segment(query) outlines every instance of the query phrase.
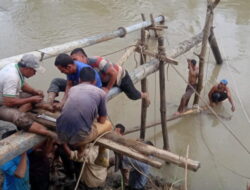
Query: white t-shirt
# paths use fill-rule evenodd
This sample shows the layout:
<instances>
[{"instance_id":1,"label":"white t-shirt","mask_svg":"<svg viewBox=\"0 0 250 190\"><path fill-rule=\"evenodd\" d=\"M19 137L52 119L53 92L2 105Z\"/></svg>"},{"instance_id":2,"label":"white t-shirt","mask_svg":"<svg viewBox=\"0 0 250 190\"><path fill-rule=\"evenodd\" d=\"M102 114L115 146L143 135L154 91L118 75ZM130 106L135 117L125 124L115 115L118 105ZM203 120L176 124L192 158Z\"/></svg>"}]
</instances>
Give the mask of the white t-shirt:
<instances>
[{"instance_id":1,"label":"white t-shirt","mask_svg":"<svg viewBox=\"0 0 250 190\"><path fill-rule=\"evenodd\" d=\"M15 97L19 96L19 94L24 83L24 78L18 68L17 64L11 64L6 66L0 70L0 106L2 105L3 101L3 96L11 97Z\"/></svg>"}]
</instances>

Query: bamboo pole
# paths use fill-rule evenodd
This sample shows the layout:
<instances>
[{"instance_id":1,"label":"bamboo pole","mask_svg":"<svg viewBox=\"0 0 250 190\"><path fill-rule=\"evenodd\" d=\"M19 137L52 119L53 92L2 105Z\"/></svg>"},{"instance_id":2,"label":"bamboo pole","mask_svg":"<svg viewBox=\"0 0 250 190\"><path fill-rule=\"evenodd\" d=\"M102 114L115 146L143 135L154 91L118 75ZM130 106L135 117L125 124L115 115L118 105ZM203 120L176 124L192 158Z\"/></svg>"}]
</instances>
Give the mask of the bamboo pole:
<instances>
[{"instance_id":1,"label":"bamboo pole","mask_svg":"<svg viewBox=\"0 0 250 190\"><path fill-rule=\"evenodd\" d=\"M185 190L188 190L187 184L188 172L187 167L188 163L187 162L189 155L189 145L187 146L186 157L185 170Z\"/></svg>"},{"instance_id":2,"label":"bamboo pole","mask_svg":"<svg viewBox=\"0 0 250 190\"><path fill-rule=\"evenodd\" d=\"M130 33L149 26L152 24L151 21L145 21L126 27L121 27L114 31L113 32L105 33L100 34L89 37L74 41L55 46L50 47L42 49L35 51L25 53L25 54L29 53L34 55L40 60L48 59L57 55L60 53L64 53L69 52L75 48L80 47L86 47L102 42L110 40L116 38L125 36L128 33ZM0 69L4 66L11 63L17 63L21 58L24 54L19 54L21 55L14 56L0 60ZM166 18L163 16L159 16L155 18L154 17L154 22L158 23L164 20Z\"/></svg>"},{"instance_id":3,"label":"bamboo pole","mask_svg":"<svg viewBox=\"0 0 250 190\"><path fill-rule=\"evenodd\" d=\"M44 141L46 138L42 136L31 133L19 131L19 132L16 133L0 141L0 165L1 165L19 155L35 146L40 143Z\"/></svg>"},{"instance_id":4,"label":"bamboo pole","mask_svg":"<svg viewBox=\"0 0 250 190\"><path fill-rule=\"evenodd\" d=\"M211 48L215 59L217 64L222 64L223 62L222 56L221 55L220 50L218 46L218 44L216 38L214 34L213 27L211 27L210 32L209 39L208 37L209 43Z\"/></svg>"},{"instance_id":5,"label":"bamboo pole","mask_svg":"<svg viewBox=\"0 0 250 190\"><path fill-rule=\"evenodd\" d=\"M28 150L29 148L34 146L42 142L42 140L43 140L41 136L29 133L25 133L26 136L24 136L20 139L16 139L15 144L16 147L18 147L18 151L17 151L13 149L8 149L8 151L4 152L2 151L4 147L1 147L0 156L0 164L4 161L10 160L24 152ZM159 66L159 61L156 59L154 59L147 63L142 66L140 66L130 73L133 83L137 83L138 82L145 77L157 71ZM193 37L180 43L175 49L173 49L169 55L170 57L175 58L183 54L189 50L193 47L201 42L202 37L202 33L199 33ZM107 99L109 100L113 98L119 94L121 92L120 89L115 87L116 88L112 88L108 94ZM0 145L5 145L7 144L2 144L0 140ZM12 146L11 143L10 146Z\"/></svg>"},{"instance_id":6,"label":"bamboo pole","mask_svg":"<svg viewBox=\"0 0 250 190\"><path fill-rule=\"evenodd\" d=\"M168 135L166 119L166 104L165 79L165 65L164 61L160 60L159 65L159 80L160 86L160 104L161 122L162 129L163 143L163 149L168 150L169 150L169 146ZM160 32L158 38L158 53L164 55L165 55L164 38L162 32Z\"/></svg>"},{"instance_id":7,"label":"bamboo pole","mask_svg":"<svg viewBox=\"0 0 250 190\"><path fill-rule=\"evenodd\" d=\"M148 158L147 156L151 155L155 157L175 164L181 167L185 167L185 159L182 157L173 153L159 149L159 148L152 146L136 141L132 139L127 139L121 136L116 135L113 131L96 140L98 141L95 141L99 144L109 148L110 149L141 161L149 164L157 168L161 168L161 163L157 161ZM1 165L10 159L7 158L15 156L15 154L20 155L24 149L28 148L29 149L45 140L45 137L39 136L32 133L25 133L20 131L1 141L0 142L1 149L0 156L0 165ZM201 164L197 161L187 160L188 169L195 171L197 171ZM39 121L43 124L43 120Z\"/></svg>"},{"instance_id":8,"label":"bamboo pole","mask_svg":"<svg viewBox=\"0 0 250 190\"><path fill-rule=\"evenodd\" d=\"M202 107L198 109L196 108L188 110L178 115L173 116L166 119L167 123L169 121L177 120L175 119L181 118L188 115L195 114L199 113L205 110L207 110L207 107ZM132 127L131 129L125 131L125 135L136 132L140 130L140 126L134 126L136 127ZM146 126L146 130L147 128L151 128L153 127L161 124L161 121L157 121L159 122L156 122L152 124Z\"/></svg>"},{"instance_id":9,"label":"bamboo pole","mask_svg":"<svg viewBox=\"0 0 250 190\"><path fill-rule=\"evenodd\" d=\"M97 141L97 145L98 144L114 151L123 155L128 156L137 160L141 161L150 165L156 168L161 168L162 165L163 164L155 160L149 158L149 157L137 152L134 150L130 148L115 142L109 139L105 138L101 138Z\"/></svg>"},{"instance_id":10,"label":"bamboo pole","mask_svg":"<svg viewBox=\"0 0 250 190\"><path fill-rule=\"evenodd\" d=\"M200 166L200 163L196 161L188 159L187 159L184 157L180 156L168 151L160 149L156 147L131 139L124 138L123 136L118 136L113 134L115 133L109 133L105 135L104 134L103 138L111 140L119 144L121 144L132 149L137 151L145 155L152 156L177 165L180 167L185 168L185 164L187 163L187 167L188 169L193 171L197 171Z\"/></svg>"},{"instance_id":11,"label":"bamboo pole","mask_svg":"<svg viewBox=\"0 0 250 190\"><path fill-rule=\"evenodd\" d=\"M204 66L205 62L205 58L207 47L208 38L210 34L210 28L212 27L213 21L213 15L214 15L213 11L215 7L216 7L220 0L217 0L213 2L212 0L208 0L207 7L206 19L205 24L203 30L202 46L201 51L199 55L199 74L198 79L197 92L200 94L203 84ZM194 103L192 104L198 104L199 102L199 98L197 94L196 94L194 99Z\"/></svg>"},{"instance_id":12,"label":"bamboo pole","mask_svg":"<svg viewBox=\"0 0 250 190\"><path fill-rule=\"evenodd\" d=\"M146 125L147 113L147 103L145 99L142 99L141 106L141 123L140 138L144 140L145 138L145 134L146 130L145 129ZM145 30L143 27L141 30L141 42L140 47L141 45L140 61L140 65L142 65L146 63L146 55L142 53L145 48L145 40L146 42L145 35ZM145 78L141 80L141 91L144 93L148 91L147 88L147 79L145 76ZM143 22L144 20L145 22L145 18L144 14L141 14Z\"/></svg>"}]
</instances>

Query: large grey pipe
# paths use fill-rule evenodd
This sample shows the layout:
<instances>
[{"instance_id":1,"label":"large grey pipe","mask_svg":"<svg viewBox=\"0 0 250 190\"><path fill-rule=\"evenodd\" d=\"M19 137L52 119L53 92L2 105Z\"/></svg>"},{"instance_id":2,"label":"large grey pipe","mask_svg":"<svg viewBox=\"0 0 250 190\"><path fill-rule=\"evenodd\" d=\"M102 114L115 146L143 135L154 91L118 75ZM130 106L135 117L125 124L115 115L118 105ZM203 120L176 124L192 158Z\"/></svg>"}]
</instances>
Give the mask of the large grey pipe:
<instances>
[{"instance_id":1,"label":"large grey pipe","mask_svg":"<svg viewBox=\"0 0 250 190\"><path fill-rule=\"evenodd\" d=\"M150 26L152 24L151 21L145 21L140 23L126 27L120 27L116 30L112 32L99 34L97 35L70 42L59 45L46 48L35 51L30 52L26 52L34 55L40 60L42 60L53 57L61 53L65 53L70 51L78 47L85 47L90 46L95 44L113 39L120 37L124 37L127 33L130 33L138 30L142 28ZM15 63L19 61L24 54L19 54L21 55L14 56L7 58L1 59L0 62L0 69L4 66L11 63ZM155 23L163 22L165 18L164 16L159 16L154 19Z\"/></svg>"}]
</instances>

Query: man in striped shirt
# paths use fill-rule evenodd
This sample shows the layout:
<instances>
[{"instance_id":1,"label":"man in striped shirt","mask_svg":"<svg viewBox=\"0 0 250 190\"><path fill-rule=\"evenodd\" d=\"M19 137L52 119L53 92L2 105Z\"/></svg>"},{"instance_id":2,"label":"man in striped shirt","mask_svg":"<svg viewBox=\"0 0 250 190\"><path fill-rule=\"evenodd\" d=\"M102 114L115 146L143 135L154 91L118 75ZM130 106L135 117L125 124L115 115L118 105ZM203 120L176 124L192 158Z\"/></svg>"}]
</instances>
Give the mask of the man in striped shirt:
<instances>
[{"instance_id":1,"label":"man in striped shirt","mask_svg":"<svg viewBox=\"0 0 250 190\"><path fill-rule=\"evenodd\" d=\"M71 52L71 56L73 60L76 60L81 62L86 63L92 67L100 73L101 79L103 87L103 90L108 93L110 89L114 86L118 87L126 94L128 98L133 99L131 100L145 99L148 105L150 104L150 101L147 93L141 92L136 89L127 71L127 70L124 69L119 65L111 63L110 61L102 57L88 57L84 50L81 48L76 48Z\"/></svg>"}]
</instances>

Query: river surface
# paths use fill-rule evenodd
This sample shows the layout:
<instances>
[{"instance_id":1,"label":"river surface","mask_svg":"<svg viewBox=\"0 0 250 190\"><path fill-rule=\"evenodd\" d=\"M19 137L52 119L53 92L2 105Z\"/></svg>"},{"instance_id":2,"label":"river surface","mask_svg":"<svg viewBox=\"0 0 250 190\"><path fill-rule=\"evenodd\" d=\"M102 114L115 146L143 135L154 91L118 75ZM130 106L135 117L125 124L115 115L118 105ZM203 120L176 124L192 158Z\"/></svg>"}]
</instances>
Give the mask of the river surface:
<instances>
[{"instance_id":1,"label":"river surface","mask_svg":"<svg viewBox=\"0 0 250 190\"><path fill-rule=\"evenodd\" d=\"M161 14L167 17L166 45L170 49L182 41L200 32L204 23L206 11L206 0L188 0L184 1L170 0L108 0L104 1L98 0L77 0L73 1L61 0L0 0L0 58L3 58L75 40L104 32L108 32L116 29L120 26L127 26L141 21L140 13L145 13L148 20L150 12L156 16ZM201 168L196 172L188 172L188 188L194 190L217 190L224 189L231 190L246 189L246 185L250 180L250 156L221 123L212 114L203 113L198 115L193 115L168 123L169 138L171 150L176 153L185 156L188 144L190 148L189 157L201 162ZM249 60L250 36L250 0L223 0L215 10L214 30L225 61L223 65L217 66L210 50L208 48L205 68L203 97L207 100L207 94L212 85L216 84L221 78L227 78L237 110L232 114L230 103L226 101L215 109L223 121L249 150L250 148L250 110L249 72L250 68ZM122 123L129 128L140 124L140 101L131 101L124 95L120 95L108 103L109 114L113 124ZM171 67L166 71L167 115L172 115L176 110L186 85L183 81ZM122 39L118 39L86 48L88 55L104 55L132 44L139 36L139 32L135 32ZM148 110L148 124L160 121L159 102L159 93L158 74L148 77L149 85L149 93L152 102ZM42 62L47 70L45 74L40 74L29 80L31 84L46 91L51 79L55 77L63 76L54 66L54 58ZM165 166L160 170L154 170L155 174L165 176L168 180L183 184L184 170L173 165ZM200 45L195 47L189 52L182 56L178 57L179 64L177 68L186 78L187 70L186 58L195 58L192 52L199 52ZM146 138L152 140L157 147L162 147L162 139L160 126L147 130ZM137 66L133 56L124 66L130 71ZM116 61L123 52L124 51L108 56L112 61ZM137 132L130 137L138 137Z\"/></svg>"}]
</instances>

